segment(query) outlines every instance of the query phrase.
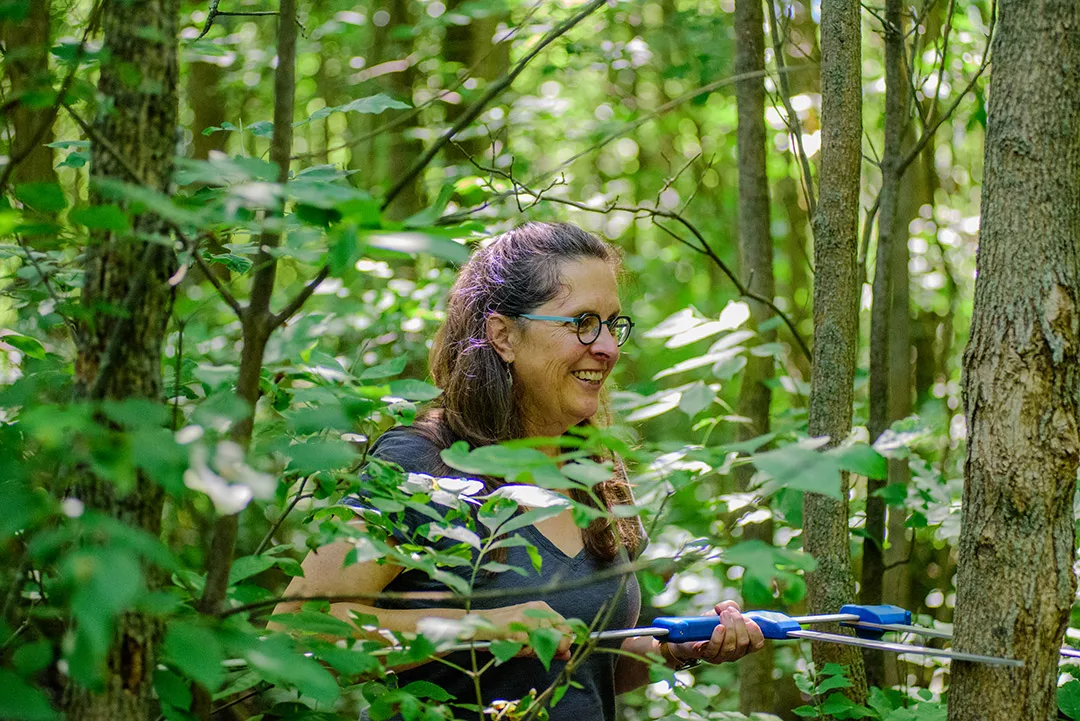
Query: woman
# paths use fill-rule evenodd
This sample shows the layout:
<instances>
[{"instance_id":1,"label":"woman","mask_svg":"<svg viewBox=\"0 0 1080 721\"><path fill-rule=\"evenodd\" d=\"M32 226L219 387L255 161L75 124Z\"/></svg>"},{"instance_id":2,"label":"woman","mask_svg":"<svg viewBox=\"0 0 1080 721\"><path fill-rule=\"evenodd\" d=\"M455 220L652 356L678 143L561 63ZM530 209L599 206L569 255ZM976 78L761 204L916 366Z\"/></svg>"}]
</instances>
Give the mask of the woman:
<instances>
[{"instance_id":1,"label":"woman","mask_svg":"<svg viewBox=\"0 0 1080 721\"><path fill-rule=\"evenodd\" d=\"M562 436L570 427L592 423L601 409L601 390L633 326L629 318L621 315L616 279L619 258L612 248L594 236L570 224L528 223L502 235L472 257L450 292L446 320L431 349L431 372L443 395L413 426L387 432L372 449L372 456L400 465L404 471L440 477L461 476L442 461L439 452L462 439L474 448L516 438ZM602 573L638 554L646 543L637 519L599 519L581 530L567 510L517 532L540 552L540 577L524 578L509 572L480 574L473 590L495 591L538 586L556 578L574 587L520 603L475 600L470 609L498 629L492 637L511 637L511 623L532 627L552 623L536 610L552 611L555 618L603 619L606 629L636 626L641 600L635 577ZM736 659L764 645L760 630L729 601L714 607L721 620L709 641L671 645L647 636L611 642L575 667L572 684L551 711L550 719L614 719L616 695L649 682L648 665L633 657L658 656L674 669L702 660L714 663ZM287 592L291 596L446 590L426 574L375 561L342 567L351 544L340 543L321 549L304 560L305 578L295 580ZM565 635L548 671L529 649L480 678L482 706L541 692L557 680L569 657L570 639ZM350 610L378 616L381 626L398 631L415 631L422 617L462 618L466 613L443 602L378 603L378 607L336 603L331 611L344 619ZM402 685L418 678L437 683L463 703L478 704L474 679L439 662L399 671ZM618 463L613 477L593 489L608 508L633 501L623 471ZM531 560L520 545L506 549L506 564L529 568ZM405 515L405 526L418 527L431 520L411 511ZM461 658L447 657L456 665L469 668L470 653L458 652ZM571 491L572 499L589 504L588 497ZM298 604L282 605L277 611L292 611ZM580 582L594 575L598 581L585 585ZM499 482L487 481L489 492Z\"/></svg>"}]
</instances>

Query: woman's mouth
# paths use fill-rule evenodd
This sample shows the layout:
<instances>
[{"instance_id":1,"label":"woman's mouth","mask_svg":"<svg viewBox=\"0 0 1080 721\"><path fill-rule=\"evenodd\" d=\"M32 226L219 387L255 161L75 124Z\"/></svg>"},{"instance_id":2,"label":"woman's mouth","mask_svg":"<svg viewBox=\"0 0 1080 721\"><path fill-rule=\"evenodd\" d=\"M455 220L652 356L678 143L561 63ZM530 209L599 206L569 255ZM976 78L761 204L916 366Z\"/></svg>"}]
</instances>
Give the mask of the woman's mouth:
<instances>
[{"instance_id":1,"label":"woman's mouth","mask_svg":"<svg viewBox=\"0 0 1080 721\"><path fill-rule=\"evenodd\" d=\"M603 382L605 375L603 371L597 371L579 370L571 373L574 377L590 385L598 386Z\"/></svg>"}]
</instances>

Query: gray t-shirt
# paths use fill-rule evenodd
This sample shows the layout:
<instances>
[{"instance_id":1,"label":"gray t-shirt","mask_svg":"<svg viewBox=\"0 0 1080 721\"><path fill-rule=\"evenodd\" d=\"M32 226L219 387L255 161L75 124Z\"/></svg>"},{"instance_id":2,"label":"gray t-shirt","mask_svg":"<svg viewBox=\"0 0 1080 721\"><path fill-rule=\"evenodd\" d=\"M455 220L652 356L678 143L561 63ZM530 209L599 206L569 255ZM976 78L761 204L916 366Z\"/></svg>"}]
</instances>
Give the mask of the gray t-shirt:
<instances>
[{"instance_id":1,"label":"gray t-shirt","mask_svg":"<svg viewBox=\"0 0 1080 721\"><path fill-rule=\"evenodd\" d=\"M603 577L591 584L537 596L473 601L472 610L482 610L540 599L565 618L578 618L588 624L615 604L607 623L595 630L635 627L640 609L640 591L634 575L617 576ZM533 526L527 526L509 535L519 535L535 546L542 560L540 575L536 575L525 547L509 547L506 564L530 570L527 578L511 571L479 574L473 589L488 591L509 590L557 582L576 582L627 561L625 552L613 561L603 561L584 549L574 557L567 556ZM550 721L613 721L615 717L615 668L619 656L597 649L573 672L572 684L557 705L550 709ZM485 709L497 700L517 700L533 689L540 693L558 679L566 663L555 659L547 671L536 658L514 658L490 669L480 677L482 702ZM446 475L444 465L437 460L439 448L418 433L407 429L395 429L381 436L370 455L399 464L406 472ZM458 703L477 705L477 698L472 679L437 660L399 673L400 686L418 680L434 682L453 695ZM385 591L446 591L446 586L418 570L405 570L386 587ZM456 607L452 602L442 601L379 602L375 605L386 609ZM430 520L414 510L405 511L403 537ZM461 668L472 668L470 652L455 652L444 658ZM475 712L458 709L455 714L458 719L476 719ZM617 648L622 641L602 642L601 647ZM480 667L490 658L481 653L477 657ZM470 569L445 569L465 576ZM445 538L436 545L453 542Z\"/></svg>"}]
</instances>

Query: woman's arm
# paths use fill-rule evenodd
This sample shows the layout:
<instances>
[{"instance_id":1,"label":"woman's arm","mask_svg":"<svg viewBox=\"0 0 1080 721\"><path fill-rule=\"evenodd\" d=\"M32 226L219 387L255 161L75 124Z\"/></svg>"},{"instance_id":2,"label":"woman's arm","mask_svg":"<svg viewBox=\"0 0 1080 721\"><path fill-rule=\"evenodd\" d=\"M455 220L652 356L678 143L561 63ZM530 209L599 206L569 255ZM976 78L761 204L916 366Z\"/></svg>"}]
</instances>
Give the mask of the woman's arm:
<instances>
[{"instance_id":1,"label":"woman's arm","mask_svg":"<svg viewBox=\"0 0 1080 721\"><path fill-rule=\"evenodd\" d=\"M310 552L301 564L305 575L292 579L286 591L286 597L301 597L301 600L280 602L274 609L275 614L299 611L305 597L378 595L404 570L395 564L367 561L346 566L343 562L354 545L347 541L339 541ZM459 620L467 617L464 609L446 608L385 609L375 607L372 602L340 602L331 604L330 614L353 625L356 638L384 640L381 636L356 627L350 612L377 616L380 628L398 632L416 632L420 619L435 617ZM541 622L524 614L525 610L538 609L553 612L542 600L524 603L472 613L485 619L500 630L479 636L495 638L511 638L524 641L523 634L512 632L507 627L513 623L523 623L531 627ZM571 638L567 633L560 644L556 658L568 658ZM532 650L525 646L518 655L533 655ZM351 524L362 530L364 523L357 521ZM270 628L284 629L279 625L271 622Z\"/></svg>"}]
</instances>

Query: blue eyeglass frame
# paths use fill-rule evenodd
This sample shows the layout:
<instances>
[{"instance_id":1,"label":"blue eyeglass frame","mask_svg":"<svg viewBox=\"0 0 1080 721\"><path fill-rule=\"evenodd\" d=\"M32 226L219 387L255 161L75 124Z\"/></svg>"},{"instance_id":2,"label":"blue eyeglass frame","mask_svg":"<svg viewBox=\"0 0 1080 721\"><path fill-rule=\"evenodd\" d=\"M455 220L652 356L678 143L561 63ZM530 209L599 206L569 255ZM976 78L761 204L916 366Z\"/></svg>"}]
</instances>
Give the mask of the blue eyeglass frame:
<instances>
[{"instance_id":1,"label":"blue eyeglass frame","mask_svg":"<svg viewBox=\"0 0 1080 721\"><path fill-rule=\"evenodd\" d=\"M575 317L538 315L534 314L519 314L515 317L524 318L530 320L536 320L569 323L574 323L578 340L584 345L590 345L600 338L599 326L607 326L610 333L620 347L628 340L635 324L629 316L621 315L605 321L595 312L585 312ZM599 323L596 337L587 342L582 339L580 334L581 324L587 316L597 317ZM619 340L614 329L614 323L624 319L627 323L627 332L625 338Z\"/></svg>"}]
</instances>

